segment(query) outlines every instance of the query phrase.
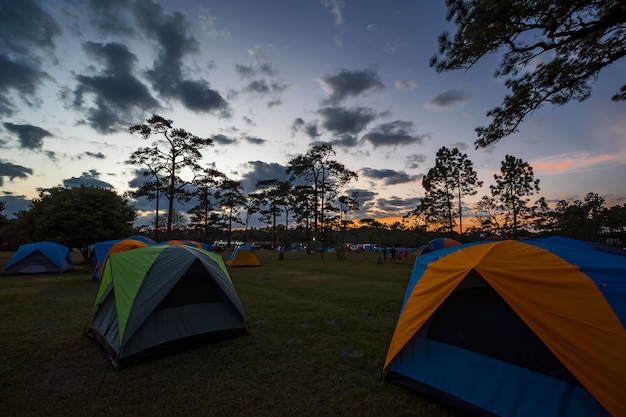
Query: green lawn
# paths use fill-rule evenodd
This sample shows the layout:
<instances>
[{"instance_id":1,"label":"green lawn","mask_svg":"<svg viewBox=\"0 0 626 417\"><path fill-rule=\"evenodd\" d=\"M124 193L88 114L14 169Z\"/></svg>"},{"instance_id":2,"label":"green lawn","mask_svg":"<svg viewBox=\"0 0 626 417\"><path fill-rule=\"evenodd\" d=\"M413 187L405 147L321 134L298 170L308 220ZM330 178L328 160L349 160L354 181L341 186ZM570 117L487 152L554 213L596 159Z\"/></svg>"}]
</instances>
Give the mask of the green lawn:
<instances>
[{"instance_id":1,"label":"green lawn","mask_svg":"<svg viewBox=\"0 0 626 417\"><path fill-rule=\"evenodd\" d=\"M98 286L83 267L80 255L76 253L75 271L61 275L0 276L0 408L2 416L239 416L452 416L451 412L413 392L380 380L380 373L411 270L411 263L378 263L378 256L369 254L347 254L347 259L339 260L333 253L324 256L289 253L280 261L276 252L259 250L262 266L230 268L229 272L246 310L251 331L249 335L134 365L119 372L114 371L105 353L97 343L83 334ZM0 269L13 253L0 252Z\"/></svg>"}]
</instances>

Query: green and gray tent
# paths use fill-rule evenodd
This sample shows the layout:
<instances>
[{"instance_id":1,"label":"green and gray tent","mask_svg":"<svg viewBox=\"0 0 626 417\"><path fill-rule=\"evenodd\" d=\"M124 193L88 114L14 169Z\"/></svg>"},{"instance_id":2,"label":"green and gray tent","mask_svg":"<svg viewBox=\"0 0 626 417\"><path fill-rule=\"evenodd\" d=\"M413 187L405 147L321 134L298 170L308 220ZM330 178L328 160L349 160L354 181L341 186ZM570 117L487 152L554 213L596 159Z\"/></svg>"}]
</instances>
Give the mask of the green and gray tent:
<instances>
[{"instance_id":1,"label":"green and gray tent","mask_svg":"<svg viewBox=\"0 0 626 417\"><path fill-rule=\"evenodd\" d=\"M106 261L90 320L84 332L97 340L107 352L115 369L119 370L136 362L208 343L249 333L244 308L229 276L221 256L194 247L178 245L154 245L128 251L111 254Z\"/></svg>"}]
</instances>

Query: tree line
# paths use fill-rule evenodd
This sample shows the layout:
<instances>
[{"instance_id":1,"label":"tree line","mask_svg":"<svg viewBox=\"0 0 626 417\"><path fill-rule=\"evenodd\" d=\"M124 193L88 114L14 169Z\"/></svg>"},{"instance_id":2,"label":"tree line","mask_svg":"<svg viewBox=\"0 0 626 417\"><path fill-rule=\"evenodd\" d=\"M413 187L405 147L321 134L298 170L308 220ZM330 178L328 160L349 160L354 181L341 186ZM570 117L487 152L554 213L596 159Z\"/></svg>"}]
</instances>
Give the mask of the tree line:
<instances>
[{"instance_id":1,"label":"tree line","mask_svg":"<svg viewBox=\"0 0 626 417\"><path fill-rule=\"evenodd\" d=\"M273 247L286 246L292 241L304 242L310 251L315 246L336 246L340 248L349 241L414 247L428 238L440 235L452 236L462 241L484 239L494 235L516 239L533 234L553 234L623 245L626 226L626 204L607 208L604 199L591 192L581 201L559 201L553 210L539 194L539 179L535 179L533 169L527 162L508 154L489 188L490 194L484 196L472 207L464 199L476 195L483 184L467 155L456 148L441 147L436 154L435 163L423 178L424 195L417 207L392 224L384 224L373 218L350 219L359 210L358 193L349 191L348 185L359 176L333 157L337 155L330 144L315 145L288 161L285 180L275 178L259 179L253 192L246 193L241 182L230 178L212 165L201 166L202 150L213 145L211 138L200 138L182 129L173 127L173 122L155 114L146 123L130 127L129 132L151 142L150 146L140 147L130 155L130 162L140 167L146 180L142 185L122 196L111 190L93 188L84 186L72 189L57 187L43 191L30 204L29 209L18 213L14 223L1 216L0 224L27 240L52 240L80 249L86 257L88 244L121 237L137 231L134 225L137 215L130 200L142 197L155 203L153 220L140 228L157 241L193 236L197 240L208 242L225 238L229 247L233 241L270 240ZM262 233L249 226L255 215L266 225ZM186 214L175 210L175 202L193 203ZM463 220L469 217L476 219L471 227L463 227ZM168 202L165 210L159 206L160 196Z\"/></svg>"}]
</instances>

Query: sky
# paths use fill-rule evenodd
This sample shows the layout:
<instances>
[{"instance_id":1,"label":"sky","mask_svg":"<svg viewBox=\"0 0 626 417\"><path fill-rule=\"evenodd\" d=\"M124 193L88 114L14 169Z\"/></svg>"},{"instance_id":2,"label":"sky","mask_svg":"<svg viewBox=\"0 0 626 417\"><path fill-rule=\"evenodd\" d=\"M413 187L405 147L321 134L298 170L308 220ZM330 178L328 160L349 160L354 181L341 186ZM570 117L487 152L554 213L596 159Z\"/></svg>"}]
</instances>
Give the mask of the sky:
<instances>
[{"instance_id":1,"label":"sky","mask_svg":"<svg viewBox=\"0 0 626 417\"><path fill-rule=\"evenodd\" d=\"M5 201L5 217L25 209L43 188L84 185L110 187L122 195L144 180L139 167L128 162L131 153L152 143L128 132L130 126L143 123L154 113L195 135L213 139L214 145L203 151L202 166L215 168L241 183L246 193L254 192L257 179L284 178L287 162L316 144L330 143L336 152L335 159L359 175L345 191L357 191L361 209L353 218L397 219L414 209L425 193L420 180L434 164L437 150L443 146L466 152L484 185L475 197L464 200L468 210L485 194L507 154L529 163L540 181L541 195L549 202L581 200L590 192L599 194L610 206L626 203L626 103L610 101L624 81L626 61L622 59L601 73L588 100L559 107L545 106L528 117L516 132L488 149L474 149L475 127L488 125L487 111L499 105L507 92L503 80L493 77L501 56L490 54L469 70L438 73L427 64L438 49L437 38L443 31L454 33L456 27L446 19L445 1L388 0L384 2L367 0L0 0L0 201ZM133 201L141 216L150 215L155 204L144 200Z\"/></svg>"}]
</instances>

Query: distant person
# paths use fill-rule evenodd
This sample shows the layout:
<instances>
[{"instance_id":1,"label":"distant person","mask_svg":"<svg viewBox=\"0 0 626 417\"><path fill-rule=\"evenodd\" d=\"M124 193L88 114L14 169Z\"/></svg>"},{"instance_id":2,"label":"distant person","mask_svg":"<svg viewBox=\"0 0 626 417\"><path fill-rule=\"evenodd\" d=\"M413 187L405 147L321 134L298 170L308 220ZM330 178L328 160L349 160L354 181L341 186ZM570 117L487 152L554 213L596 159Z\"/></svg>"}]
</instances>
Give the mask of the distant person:
<instances>
[{"instance_id":1,"label":"distant person","mask_svg":"<svg viewBox=\"0 0 626 417\"><path fill-rule=\"evenodd\" d=\"M384 261L386 261L387 256L387 252L385 247L384 247L380 250L382 250L383 258Z\"/></svg>"},{"instance_id":2,"label":"distant person","mask_svg":"<svg viewBox=\"0 0 626 417\"><path fill-rule=\"evenodd\" d=\"M397 248L393 247L391 249L391 261L395 261L396 259L396 249Z\"/></svg>"}]
</instances>

